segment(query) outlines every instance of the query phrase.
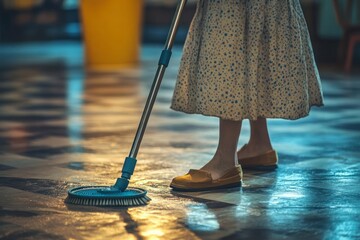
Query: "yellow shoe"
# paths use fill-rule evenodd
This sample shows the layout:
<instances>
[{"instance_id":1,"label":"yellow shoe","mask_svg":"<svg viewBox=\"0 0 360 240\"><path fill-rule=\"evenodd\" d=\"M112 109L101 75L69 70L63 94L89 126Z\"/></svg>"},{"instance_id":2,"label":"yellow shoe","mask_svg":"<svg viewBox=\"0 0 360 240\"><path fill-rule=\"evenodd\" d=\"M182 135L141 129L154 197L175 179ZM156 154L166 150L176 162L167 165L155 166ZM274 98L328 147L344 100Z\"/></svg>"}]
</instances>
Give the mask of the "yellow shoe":
<instances>
[{"instance_id":1,"label":"yellow shoe","mask_svg":"<svg viewBox=\"0 0 360 240\"><path fill-rule=\"evenodd\" d=\"M191 169L186 175L175 177L172 181L170 185L171 188L176 191L202 191L220 189L235 187L241 186L242 180L242 171L241 166L237 166L230 169L221 177L217 179L213 180L210 172L208 172L203 170L199 170Z\"/></svg>"},{"instance_id":2,"label":"yellow shoe","mask_svg":"<svg viewBox=\"0 0 360 240\"><path fill-rule=\"evenodd\" d=\"M272 170L276 168L277 168L278 160L277 152L275 150L271 150L269 151L264 153L256 156L238 159L239 165L240 163L243 169L264 170ZM245 144L243 147L247 146Z\"/></svg>"}]
</instances>

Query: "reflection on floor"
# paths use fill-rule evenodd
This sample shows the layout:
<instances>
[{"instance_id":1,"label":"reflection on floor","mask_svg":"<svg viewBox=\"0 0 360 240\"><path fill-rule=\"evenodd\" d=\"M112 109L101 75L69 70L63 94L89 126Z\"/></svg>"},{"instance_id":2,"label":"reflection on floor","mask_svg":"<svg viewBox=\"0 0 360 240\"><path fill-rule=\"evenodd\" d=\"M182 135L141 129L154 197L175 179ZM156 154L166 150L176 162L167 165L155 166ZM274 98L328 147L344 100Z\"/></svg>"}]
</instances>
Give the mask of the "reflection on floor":
<instances>
[{"instance_id":1,"label":"reflection on floor","mask_svg":"<svg viewBox=\"0 0 360 240\"><path fill-rule=\"evenodd\" d=\"M79 44L55 43L46 45L15 46L0 49L3 61L0 67L0 217L0 236L4 239L276 239L360 239L360 194L358 190L360 183L360 81L357 77L323 73L323 86L326 100L324 108L314 108L309 117L296 121L270 120L271 136L280 158L280 167L274 172L245 172L244 187L224 191L195 193L172 193L168 187L172 177L202 165L211 157L217 144L217 119L203 116L182 114L169 109L181 52L179 48L175 50L173 59L165 77L138 156L138 165L131 185L147 189L152 200L148 206L128 209L66 206L63 201L66 196L66 190L74 186L94 184L112 184L119 174L123 160L128 154L148 90L151 84L161 46L144 46L142 54L142 65L137 69L128 69L113 73L85 73L82 69L82 50ZM249 128L245 123L240 139L239 148L249 137Z\"/></svg>"}]
</instances>

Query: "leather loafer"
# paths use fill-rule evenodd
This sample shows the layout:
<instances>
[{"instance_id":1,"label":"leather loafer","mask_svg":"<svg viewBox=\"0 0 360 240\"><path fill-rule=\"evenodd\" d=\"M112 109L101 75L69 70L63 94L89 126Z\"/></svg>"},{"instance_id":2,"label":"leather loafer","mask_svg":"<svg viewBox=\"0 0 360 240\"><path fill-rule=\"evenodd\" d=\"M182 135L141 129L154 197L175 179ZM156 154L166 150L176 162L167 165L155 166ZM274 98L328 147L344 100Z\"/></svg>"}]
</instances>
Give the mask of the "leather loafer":
<instances>
[{"instance_id":1,"label":"leather loafer","mask_svg":"<svg viewBox=\"0 0 360 240\"><path fill-rule=\"evenodd\" d=\"M241 164L241 165L243 169L264 170L272 170L276 168L277 168L278 160L278 156L276 151L275 150L271 150L256 156L238 159L238 163ZM247 146L245 144L243 147Z\"/></svg>"},{"instance_id":2,"label":"leather loafer","mask_svg":"<svg viewBox=\"0 0 360 240\"><path fill-rule=\"evenodd\" d=\"M242 171L241 166L237 166L230 169L224 173L222 177L214 180L211 175L211 173L203 170L198 170L192 169L186 174L182 176L175 177L172 181L170 185L171 188L176 191L204 191L211 190L228 188L241 186L242 180Z\"/></svg>"}]
</instances>

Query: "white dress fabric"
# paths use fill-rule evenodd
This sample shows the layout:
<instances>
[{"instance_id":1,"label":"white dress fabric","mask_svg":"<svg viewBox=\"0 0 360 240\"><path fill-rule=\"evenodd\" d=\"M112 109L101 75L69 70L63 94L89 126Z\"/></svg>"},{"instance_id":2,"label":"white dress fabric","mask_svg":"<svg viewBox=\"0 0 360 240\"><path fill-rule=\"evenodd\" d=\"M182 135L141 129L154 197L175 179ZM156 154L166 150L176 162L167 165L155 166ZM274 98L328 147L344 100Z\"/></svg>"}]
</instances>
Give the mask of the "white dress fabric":
<instances>
[{"instance_id":1,"label":"white dress fabric","mask_svg":"<svg viewBox=\"0 0 360 240\"><path fill-rule=\"evenodd\" d=\"M250 119L255 121L258 117L273 118L297 119L308 115L312 105L323 106L323 98L319 74L314 58L308 31L299 0L198 0L197 9L192 21L184 47L178 76L171 104L173 110L219 117L223 119L234 120Z\"/></svg>"}]
</instances>

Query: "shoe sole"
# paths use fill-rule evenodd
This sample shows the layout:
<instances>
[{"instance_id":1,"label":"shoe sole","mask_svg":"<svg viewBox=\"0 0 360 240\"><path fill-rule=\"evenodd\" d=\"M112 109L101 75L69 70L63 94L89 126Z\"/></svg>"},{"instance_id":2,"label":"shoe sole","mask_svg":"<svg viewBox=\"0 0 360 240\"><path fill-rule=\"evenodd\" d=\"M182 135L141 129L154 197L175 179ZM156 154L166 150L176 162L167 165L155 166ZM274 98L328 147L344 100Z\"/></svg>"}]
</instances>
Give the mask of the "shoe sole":
<instances>
[{"instance_id":1,"label":"shoe sole","mask_svg":"<svg viewBox=\"0 0 360 240\"><path fill-rule=\"evenodd\" d=\"M239 182L223 185L213 187L199 188L181 188L174 186L169 185L172 189L172 190L180 192L190 192L207 191L215 190L226 189L231 188L240 187L242 186L242 182L243 181Z\"/></svg>"},{"instance_id":2,"label":"shoe sole","mask_svg":"<svg viewBox=\"0 0 360 240\"><path fill-rule=\"evenodd\" d=\"M241 168L249 170L268 171L272 171L276 169L278 164L278 158L277 153L275 150L271 150L271 151L261 154L257 156L249 157L241 159L238 160L238 163L243 167Z\"/></svg>"}]
</instances>

